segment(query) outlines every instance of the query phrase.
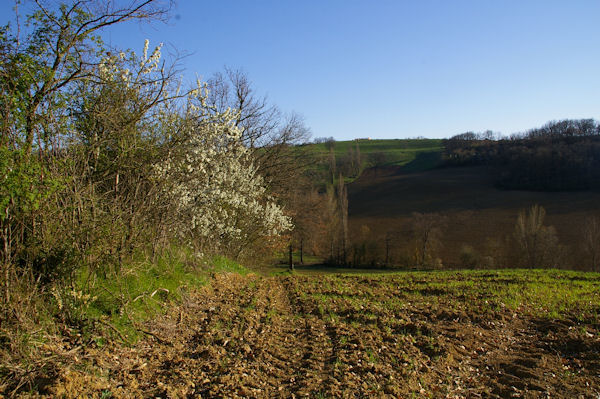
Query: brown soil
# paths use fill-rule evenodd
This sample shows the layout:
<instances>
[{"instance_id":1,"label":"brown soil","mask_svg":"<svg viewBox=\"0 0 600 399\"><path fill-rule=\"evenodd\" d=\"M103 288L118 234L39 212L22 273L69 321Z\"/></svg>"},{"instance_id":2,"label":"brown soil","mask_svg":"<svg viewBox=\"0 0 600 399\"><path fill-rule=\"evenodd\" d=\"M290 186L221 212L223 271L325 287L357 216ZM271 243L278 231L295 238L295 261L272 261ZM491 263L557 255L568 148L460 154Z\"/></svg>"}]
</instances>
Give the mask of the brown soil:
<instances>
[{"instance_id":1,"label":"brown soil","mask_svg":"<svg viewBox=\"0 0 600 399\"><path fill-rule=\"evenodd\" d=\"M412 293L394 279L357 276L319 277L313 276L264 277L225 274L216 276L211 286L193 295L179 308L147 327L154 335L132 347L88 347L78 361L65 368L47 392L49 396L80 397L255 397L259 398L328 397L356 398L387 397L480 398L600 398L600 329L597 322L578 324L570 319L559 320L540 319L507 308L477 311L479 304L461 304L461 298L441 295L436 291Z\"/></svg>"}]
</instances>

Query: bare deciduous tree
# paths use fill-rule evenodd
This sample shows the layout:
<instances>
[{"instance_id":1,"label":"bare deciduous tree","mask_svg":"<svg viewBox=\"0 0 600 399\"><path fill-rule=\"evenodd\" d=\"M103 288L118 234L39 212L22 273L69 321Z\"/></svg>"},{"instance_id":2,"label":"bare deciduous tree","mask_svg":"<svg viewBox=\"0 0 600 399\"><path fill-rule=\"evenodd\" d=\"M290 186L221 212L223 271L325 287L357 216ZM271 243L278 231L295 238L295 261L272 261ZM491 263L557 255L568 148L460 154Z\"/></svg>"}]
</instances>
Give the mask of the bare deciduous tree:
<instances>
[{"instance_id":1,"label":"bare deciduous tree","mask_svg":"<svg viewBox=\"0 0 600 399\"><path fill-rule=\"evenodd\" d=\"M584 252L586 256L592 271L600 271L600 220L595 217L588 220L584 228L583 245Z\"/></svg>"},{"instance_id":2,"label":"bare deciduous tree","mask_svg":"<svg viewBox=\"0 0 600 399\"><path fill-rule=\"evenodd\" d=\"M340 263L344 265L347 261L347 251L349 246L348 235L348 199L347 188L345 184L343 175L340 174L338 180L338 188L337 192L339 204L338 207L340 216L341 228L340 232L341 250L341 256Z\"/></svg>"},{"instance_id":3,"label":"bare deciduous tree","mask_svg":"<svg viewBox=\"0 0 600 399\"><path fill-rule=\"evenodd\" d=\"M296 113L284 114L277 106L270 104L266 96L259 96L255 91L246 73L238 69L225 68L224 72L214 74L212 78L208 80L209 96L209 103L220 111L230 108L239 111L235 124L242 130L242 138L247 147L252 149L253 157L259 168L259 172L275 191L287 191L303 170L303 166L310 162L307 158L305 152L294 146L308 141L310 137L310 131L306 126L302 117Z\"/></svg>"},{"instance_id":4,"label":"bare deciduous tree","mask_svg":"<svg viewBox=\"0 0 600 399\"><path fill-rule=\"evenodd\" d=\"M240 69L235 70L226 67L224 73L220 72L216 73L208 80L209 94L209 103L222 112L229 108L240 111L234 124L242 129L242 136L245 144L251 148L256 148L271 145L281 124L282 114L278 107L269 103L266 96L258 97L246 73Z\"/></svg>"},{"instance_id":5,"label":"bare deciduous tree","mask_svg":"<svg viewBox=\"0 0 600 399\"><path fill-rule=\"evenodd\" d=\"M420 213L416 212L412 214L411 224L412 226L412 233L415 245L415 250L414 257L415 261L418 266L431 266L437 264L436 255L442 244L441 239L442 235L442 231L445 221L444 217L436 213Z\"/></svg>"},{"instance_id":6,"label":"bare deciduous tree","mask_svg":"<svg viewBox=\"0 0 600 399\"><path fill-rule=\"evenodd\" d=\"M522 265L529 268L538 267L553 267L557 265L558 249L558 239L554 227L544 225L544 221L546 214L545 209L538 205L533 205L528 212L522 210L517 219L514 235Z\"/></svg>"}]
</instances>

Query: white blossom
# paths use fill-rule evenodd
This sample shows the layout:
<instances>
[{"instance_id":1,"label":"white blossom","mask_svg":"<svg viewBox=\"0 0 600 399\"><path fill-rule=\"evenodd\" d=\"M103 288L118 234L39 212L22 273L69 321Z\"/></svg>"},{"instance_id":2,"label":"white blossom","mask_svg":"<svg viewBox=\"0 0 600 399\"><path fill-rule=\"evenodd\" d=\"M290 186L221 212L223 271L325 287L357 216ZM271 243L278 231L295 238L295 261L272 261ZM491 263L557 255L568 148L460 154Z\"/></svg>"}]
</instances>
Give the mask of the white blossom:
<instances>
[{"instance_id":1,"label":"white blossom","mask_svg":"<svg viewBox=\"0 0 600 399\"><path fill-rule=\"evenodd\" d=\"M266 192L265 184L242 141L242 131L236 127L234 122L239 116L239 110L231 109L219 112L208 104L208 85L198 80L196 87L188 93L187 104L179 104L174 101L163 101L162 112L158 112L157 129L161 129L169 148L168 155L154 166L155 177L162 193L159 206L167 207L169 215L167 229L178 234L184 242L190 242L197 239L223 245L235 243L240 246L263 237L275 237L292 228L291 219L284 214L283 209ZM162 43L148 56L149 41L145 40L143 54L139 59L132 51L130 58L123 55L109 56L102 60L98 67L98 75L102 79L124 84L139 97L153 97L154 74L159 73ZM161 94L167 98L173 93L166 90Z\"/></svg>"},{"instance_id":2,"label":"white blossom","mask_svg":"<svg viewBox=\"0 0 600 399\"><path fill-rule=\"evenodd\" d=\"M155 168L161 178L171 180L167 195L172 199L178 214L183 216L185 223L178 227L179 233L183 235L192 234L207 240L217 241L219 240L243 242L260 236L277 236L293 227L290 218L284 215L283 209L271 198L267 195L263 178L258 174L256 166L251 162L249 150L243 145L241 131L233 124L238 112L229 110L220 113L206 105L206 92L204 84L198 84L198 89L191 92L189 103L181 120L200 121L192 126L184 146L180 148L181 152L175 152Z\"/></svg>"}]
</instances>

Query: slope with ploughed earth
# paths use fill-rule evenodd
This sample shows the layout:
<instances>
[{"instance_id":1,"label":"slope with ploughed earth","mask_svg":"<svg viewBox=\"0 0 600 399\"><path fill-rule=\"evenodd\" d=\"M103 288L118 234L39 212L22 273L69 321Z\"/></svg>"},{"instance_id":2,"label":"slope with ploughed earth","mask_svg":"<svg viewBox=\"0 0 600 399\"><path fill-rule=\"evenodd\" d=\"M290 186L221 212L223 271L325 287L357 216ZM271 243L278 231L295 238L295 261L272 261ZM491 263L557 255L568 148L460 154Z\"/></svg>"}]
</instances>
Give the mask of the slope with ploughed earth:
<instances>
[{"instance_id":1,"label":"slope with ploughed earth","mask_svg":"<svg viewBox=\"0 0 600 399\"><path fill-rule=\"evenodd\" d=\"M494 186L492 178L484 166L444 167L410 173L403 167L372 168L367 170L356 180L348 186L349 206L349 218L351 230L358 231L361 226L368 226L373 236L383 241L386 233L396 231L410 224L412 212L437 213L446 217L445 232L442 238L443 247L440 256L447 265L460 265L460 248L467 244L483 251L488 239L500 239L512 233L518 213L536 204L542 205L547 211L546 224L556 228L561 243L569 246L573 252L577 252L582 239L582 230L585 222L593 216L600 216L600 191L548 192L502 190Z\"/></svg>"},{"instance_id":2,"label":"slope with ploughed earth","mask_svg":"<svg viewBox=\"0 0 600 399\"><path fill-rule=\"evenodd\" d=\"M378 275L297 276L260 277L256 275L218 274L210 286L189 297L185 304L163 318L148 325L150 338L130 348L89 346L61 371L53 384L45 388L48 396L159 397L460 397L596 398L600 391L600 324L600 274L542 271L521 271L453 273L443 272Z\"/></svg>"}]
</instances>

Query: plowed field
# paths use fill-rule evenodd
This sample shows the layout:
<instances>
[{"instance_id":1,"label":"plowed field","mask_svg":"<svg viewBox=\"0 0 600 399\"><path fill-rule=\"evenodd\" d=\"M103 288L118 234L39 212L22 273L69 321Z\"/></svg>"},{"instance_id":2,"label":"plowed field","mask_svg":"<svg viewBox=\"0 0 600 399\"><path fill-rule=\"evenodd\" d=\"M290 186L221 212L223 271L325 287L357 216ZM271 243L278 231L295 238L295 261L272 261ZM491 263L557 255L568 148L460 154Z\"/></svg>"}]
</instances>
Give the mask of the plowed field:
<instances>
[{"instance_id":1,"label":"plowed field","mask_svg":"<svg viewBox=\"0 0 600 399\"><path fill-rule=\"evenodd\" d=\"M300 397L323 398L327 397L472 398L482 397L567 398L600 398L600 275L534 271L478 273L417 273L363 276L285 276L269 277L217 274L210 286L189 297L182 306L147 327L154 335L132 347L90 347L71 365L65 368L48 391L49 395L113 397Z\"/></svg>"}]
</instances>

